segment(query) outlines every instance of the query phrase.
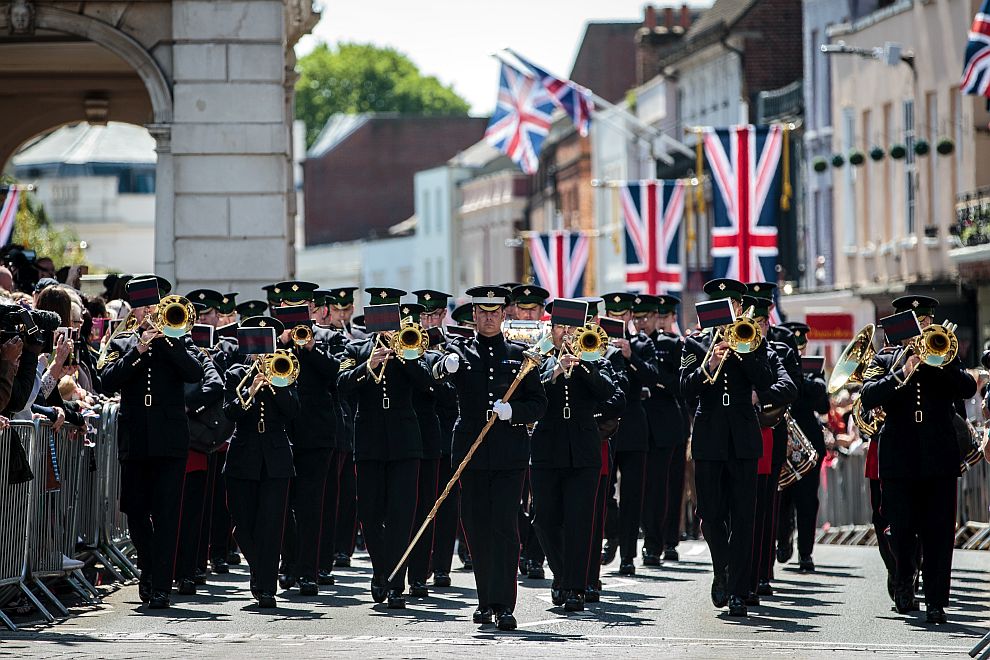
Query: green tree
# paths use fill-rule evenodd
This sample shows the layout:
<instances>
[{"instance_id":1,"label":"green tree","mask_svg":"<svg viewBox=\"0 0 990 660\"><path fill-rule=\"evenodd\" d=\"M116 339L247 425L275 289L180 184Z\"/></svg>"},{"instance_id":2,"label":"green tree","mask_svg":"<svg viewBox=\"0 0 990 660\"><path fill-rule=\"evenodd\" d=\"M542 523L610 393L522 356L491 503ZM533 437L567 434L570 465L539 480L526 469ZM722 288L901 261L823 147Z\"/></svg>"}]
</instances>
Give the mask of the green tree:
<instances>
[{"instance_id":1,"label":"green tree","mask_svg":"<svg viewBox=\"0 0 990 660\"><path fill-rule=\"evenodd\" d=\"M408 57L392 48L382 48L370 44L340 43L334 49L323 43L298 61L299 79L296 86L296 117L306 122L307 146L312 145L328 118L337 113L391 112L427 115L467 115L470 105L449 86L445 86L433 76L424 76Z\"/></svg>"},{"instance_id":2,"label":"green tree","mask_svg":"<svg viewBox=\"0 0 990 660\"><path fill-rule=\"evenodd\" d=\"M42 203L31 192L22 192L22 199L20 200L11 242L35 251L38 257L51 257L56 269L66 265L87 264L84 253L79 246L79 238L73 230L66 228L57 228L50 221ZM2 176L0 182L7 185L17 183L12 177Z\"/></svg>"}]
</instances>

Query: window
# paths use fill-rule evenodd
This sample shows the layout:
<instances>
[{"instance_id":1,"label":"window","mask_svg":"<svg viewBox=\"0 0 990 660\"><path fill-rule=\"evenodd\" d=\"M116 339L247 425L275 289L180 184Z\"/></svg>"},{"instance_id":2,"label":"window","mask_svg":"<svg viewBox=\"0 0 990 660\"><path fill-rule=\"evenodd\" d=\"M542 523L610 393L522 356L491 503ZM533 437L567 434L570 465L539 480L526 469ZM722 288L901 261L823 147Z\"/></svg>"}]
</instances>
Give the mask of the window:
<instances>
[{"instance_id":1,"label":"window","mask_svg":"<svg viewBox=\"0 0 990 660\"><path fill-rule=\"evenodd\" d=\"M916 160L914 151L915 137L914 99L910 99L903 102L903 126L904 142L906 150L905 163L905 175L906 229L908 236L916 233Z\"/></svg>"}]
</instances>

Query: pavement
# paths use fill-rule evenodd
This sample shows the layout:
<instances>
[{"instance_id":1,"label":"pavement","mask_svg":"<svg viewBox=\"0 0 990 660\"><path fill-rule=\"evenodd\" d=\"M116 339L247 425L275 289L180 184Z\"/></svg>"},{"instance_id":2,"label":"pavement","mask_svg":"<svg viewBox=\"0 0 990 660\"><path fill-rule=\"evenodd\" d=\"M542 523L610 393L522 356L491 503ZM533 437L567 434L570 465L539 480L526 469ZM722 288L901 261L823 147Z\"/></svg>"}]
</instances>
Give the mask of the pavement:
<instances>
[{"instance_id":1,"label":"pavement","mask_svg":"<svg viewBox=\"0 0 990 660\"><path fill-rule=\"evenodd\" d=\"M454 570L452 588L432 591L427 599L409 599L406 611L391 611L373 603L369 593L370 565L365 555L356 557L352 568L335 570L336 586L322 587L319 596L280 595L278 610L257 610L249 594L246 566L235 566L227 576L212 576L196 597L174 596L171 610L150 611L140 603L134 583L107 593L100 605L72 607L73 616L52 625L29 624L16 633L0 632L0 657L144 659L315 657L350 658L458 658L480 656L495 658L715 658L954 657L961 658L990 627L990 555L984 552L956 551L948 625L927 625L924 611L902 616L893 611L885 589L885 570L875 547L817 546L815 574L800 574L793 563L776 569L775 593L745 619L731 619L710 604L711 563L704 542L687 542L680 545L681 560L656 568L639 567L634 577L619 576L617 560L605 569L602 602L572 615L551 604L549 582L520 578L516 614L521 627L515 633L500 633L491 626L480 627L470 622L476 599L471 572Z\"/></svg>"}]
</instances>

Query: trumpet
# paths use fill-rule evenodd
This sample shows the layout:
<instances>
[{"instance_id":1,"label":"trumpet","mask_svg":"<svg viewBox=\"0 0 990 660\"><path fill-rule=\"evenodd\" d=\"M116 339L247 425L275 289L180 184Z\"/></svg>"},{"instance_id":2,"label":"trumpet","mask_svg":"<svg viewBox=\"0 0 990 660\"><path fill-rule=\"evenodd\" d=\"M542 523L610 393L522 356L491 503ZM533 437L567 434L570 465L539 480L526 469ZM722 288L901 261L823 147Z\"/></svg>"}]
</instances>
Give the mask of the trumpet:
<instances>
[{"instance_id":1,"label":"trumpet","mask_svg":"<svg viewBox=\"0 0 990 660\"><path fill-rule=\"evenodd\" d=\"M185 298L174 294L161 299L148 319L149 323L159 332L167 337L178 338L190 332L196 321L197 316L194 306Z\"/></svg>"},{"instance_id":2,"label":"trumpet","mask_svg":"<svg viewBox=\"0 0 990 660\"><path fill-rule=\"evenodd\" d=\"M309 325L301 324L291 329L290 334L290 338L295 346L302 347L307 345L314 337L313 329Z\"/></svg>"},{"instance_id":3,"label":"trumpet","mask_svg":"<svg viewBox=\"0 0 990 660\"><path fill-rule=\"evenodd\" d=\"M240 382L237 389L237 394L243 409L247 410L252 405L256 392L248 388L248 394L245 398L241 390L246 387L255 373L261 373L268 384L275 387L286 387L294 383L298 377L300 369L298 358L290 351L283 349L278 349L274 353L257 356L254 362Z\"/></svg>"},{"instance_id":4,"label":"trumpet","mask_svg":"<svg viewBox=\"0 0 990 660\"><path fill-rule=\"evenodd\" d=\"M588 323L576 329L572 335L566 337L559 354L569 353L578 357L583 361L595 361L601 359L607 350L609 343L609 338L605 330L595 323ZM570 378L573 370L573 366L564 371L565 378Z\"/></svg>"},{"instance_id":5,"label":"trumpet","mask_svg":"<svg viewBox=\"0 0 990 660\"><path fill-rule=\"evenodd\" d=\"M132 310L112 333L101 345L99 355L96 364L97 370L102 370L108 362L112 362L119 358L119 353L116 351L109 351L110 344L120 333L131 331L138 327L138 322Z\"/></svg>"},{"instance_id":6,"label":"trumpet","mask_svg":"<svg viewBox=\"0 0 990 660\"><path fill-rule=\"evenodd\" d=\"M725 340L731 350L740 354L750 353L758 349L763 340L762 332L753 317L754 308L752 306L732 323L717 330L714 334L710 345L702 363L702 369L705 370L706 383L711 384L716 382L724 366L727 354L722 357L713 375L707 372L707 366L714 352L716 345Z\"/></svg>"},{"instance_id":7,"label":"trumpet","mask_svg":"<svg viewBox=\"0 0 990 660\"><path fill-rule=\"evenodd\" d=\"M919 357L921 362L929 366L941 368L955 359L958 353L958 342L955 332L957 324L946 321L941 324L933 324L923 329L920 335L911 340L908 346L897 358L892 366L892 370L896 370L907 355L909 350ZM897 387L903 387L909 382L917 370L915 368Z\"/></svg>"}]
</instances>

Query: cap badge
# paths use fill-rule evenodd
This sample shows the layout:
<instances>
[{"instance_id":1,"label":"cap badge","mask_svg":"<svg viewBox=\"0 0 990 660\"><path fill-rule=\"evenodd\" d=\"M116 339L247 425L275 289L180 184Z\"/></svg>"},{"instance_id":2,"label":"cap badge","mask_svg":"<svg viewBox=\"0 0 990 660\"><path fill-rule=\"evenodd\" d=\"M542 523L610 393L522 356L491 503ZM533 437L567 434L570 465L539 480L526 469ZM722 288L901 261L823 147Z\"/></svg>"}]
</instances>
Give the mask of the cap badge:
<instances>
[{"instance_id":1,"label":"cap badge","mask_svg":"<svg viewBox=\"0 0 990 660\"><path fill-rule=\"evenodd\" d=\"M423 297L425 299L423 300L429 301L433 298L432 297L430 293L425 293Z\"/></svg>"},{"instance_id":2,"label":"cap badge","mask_svg":"<svg viewBox=\"0 0 990 660\"><path fill-rule=\"evenodd\" d=\"M621 296L617 295L613 297L613 302L617 303L621 302Z\"/></svg>"},{"instance_id":3,"label":"cap badge","mask_svg":"<svg viewBox=\"0 0 990 660\"><path fill-rule=\"evenodd\" d=\"M346 296L346 292L344 291L340 291L338 295L340 296L338 297L342 297Z\"/></svg>"},{"instance_id":4,"label":"cap badge","mask_svg":"<svg viewBox=\"0 0 990 660\"><path fill-rule=\"evenodd\" d=\"M223 304L227 304L229 303L229 299L228 297L224 297L222 300Z\"/></svg>"},{"instance_id":5,"label":"cap badge","mask_svg":"<svg viewBox=\"0 0 990 660\"><path fill-rule=\"evenodd\" d=\"M636 305L637 304L641 304L642 301L640 297L636 297L634 301Z\"/></svg>"},{"instance_id":6,"label":"cap badge","mask_svg":"<svg viewBox=\"0 0 990 660\"><path fill-rule=\"evenodd\" d=\"M383 290L380 293L380 297L384 299L388 297L387 291Z\"/></svg>"},{"instance_id":7,"label":"cap badge","mask_svg":"<svg viewBox=\"0 0 990 660\"><path fill-rule=\"evenodd\" d=\"M273 290L274 293L277 294L281 293L281 292L280 288L276 287Z\"/></svg>"},{"instance_id":8,"label":"cap badge","mask_svg":"<svg viewBox=\"0 0 990 660\"><path fill-rule=\"evenodd\" d=\"M920 304L918 300L916 299L912 301L911 305L915 308L919 307Z\"/></svg>"},{"instance_id":9,"label":"cap badge","mask_svg":"<svg viewBox=\"0 0 990 660\"><path fill-rule=\"evenodd\" d=\"M756 292L760 291L760 286L758 285L754 285L753 288L754 291Z\"/></svg>"},{"instance_id":10,"label":"cap badge","mask_svg":"<svg viewBox=\"0 0 990 660\"><path fill-rule=\"evenodd\" d=\"M200 300L204 300L206 298L206 294L204 293L200 293L198 297Z\"/></svg>"},{"instance_id":11,"label":"cap badge","mask_svg":"<svg viewBox=\"0 0 990 660\"><path fill-rule=\"evenodd\" d=\"M720 283L718 288L723 291L727 288L726 287L725 283Z\"/></svg>"},{"instance_id":12,"label":"cap badge","mask_svg":"<svg viewBox=\"0 0 990 660\"><path fill-rule=\"evenodd\" d=\"M293 284L291 288L292 290L292 291L296 292L299 290L299 286L295 284Z\"/></svg>"},{"instance_id":13,"label":"cap badge","mask_svg":"<svg viewBox=\"0 0 990 660\"><path fill-rule=\"evenodd\" d=\"M262 320L262 321L259 322L259 327L267 327L267 321Z\"/></svg>"},{"instance_id":14,"label":"cap badge","mask_svg":"<svg viewBox=\"0 0 990 660\"><path fill-rule=\"evenodd\" d=\"M489 298L493 298L495 296L495 292L491 290L490 289L487 293L487 295Z\"/></svg>"},{"instance_id":15,"label":"cap badge","mask_svg":"<svg viewBox=\"0 0 990 660\"><path fill-rule=\"evenodd\" d=\"M531 290L528 288L527 288L523 290L524 295L528 296L531 294Z\"/></svg>"}]
</instances>

